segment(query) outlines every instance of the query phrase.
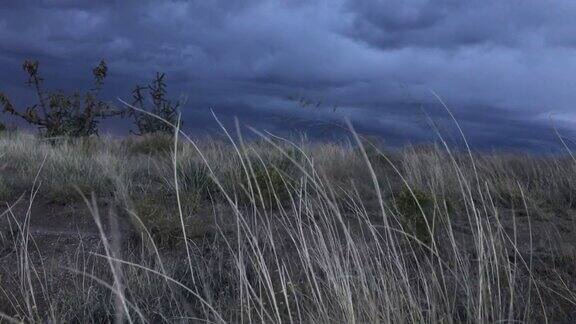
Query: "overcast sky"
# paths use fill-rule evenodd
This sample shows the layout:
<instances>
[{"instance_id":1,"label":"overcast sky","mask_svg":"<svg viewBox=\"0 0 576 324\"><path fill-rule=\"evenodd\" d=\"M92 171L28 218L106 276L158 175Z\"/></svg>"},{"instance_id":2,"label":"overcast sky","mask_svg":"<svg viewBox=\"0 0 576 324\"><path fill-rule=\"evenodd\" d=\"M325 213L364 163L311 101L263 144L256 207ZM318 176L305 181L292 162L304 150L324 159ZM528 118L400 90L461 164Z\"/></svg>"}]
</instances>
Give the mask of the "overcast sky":
<instances>
[{"instance_id":1,"label":"overcast sky","mask_svg":"<svg viewBox=\"0 0 576 324\"><path fill-rule=\"evenodd\" d=\"M319 0L249 1L245 0L61 1L1 0L0 5L0 89L12 95L18 103L25 104L32 94L26 86L21 64L25 58L39 59L47 87L67 90L90 87L90 69L102 58L107 60L110 73L105 87L107 99L130 98L130 90L135 84L150 81L156 71L166 72L171 96L176 99L183 95L188 99L183 115L187 130L216 128L209 108L225 120L237 115L241 122L274 132L306 130L313 134L332 132L324 123L340 121L347 116L361 131L382 135L390 144L434 140L433 122L442 133L453 134L454 128L432 92L437 93L451 109L474 147L546 149L559 141L554 138L553 123L568 136L576 127L576 0ZM302 108L298 102L301 96L314 103ZM118 122L108 127L116 132L125 125Z\"/></svg>"}]
</instances>

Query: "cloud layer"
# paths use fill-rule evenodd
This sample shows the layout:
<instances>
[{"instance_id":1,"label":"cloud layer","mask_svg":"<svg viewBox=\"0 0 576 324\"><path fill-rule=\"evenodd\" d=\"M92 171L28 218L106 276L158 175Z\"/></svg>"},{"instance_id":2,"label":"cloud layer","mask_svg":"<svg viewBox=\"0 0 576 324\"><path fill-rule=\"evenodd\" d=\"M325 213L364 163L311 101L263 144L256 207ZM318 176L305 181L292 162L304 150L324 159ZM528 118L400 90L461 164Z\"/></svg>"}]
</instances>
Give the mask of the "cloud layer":
<instances>
[{"instance_id":1,"label":"cloud layer","mask_svg":"<svg viewBox=\"0 0 576 324\"><path fill-rule=\"evenodd\" d=\"M544 148L554 141L550 116L564 133L576 125L576 108L571 106L576 100L576 37L575 28L576 3L570 0L548 1L449 0L429 1L420 0L228 1L178 1L174 0L138 1L25 1L10 0L0 3L0 87L25 102L30 94L23 86L24 77L18 66L24 58L35 58L41 61L45 76L52 86L67 89L89 84L88 69L102 57L108 60L111 72L107 90L110 97L128 97L131 86L148 81L157 70L167 72L173 94L187 94L189 106L184 113L186 124L195 129L210 124L209 107L225 118L237 115L245 122L275 131L314 128L314 120L337 121L347 116L362 130L382 134L391 142L424 141L435 137L429 121L448 126L446 112L432 93L437 93L449 106L473 143L480 147ZM311 102L308 108L299 107L298 101L303 97ZM304 121L290 124L287 120Z\"/></svg>"}]
</instances>

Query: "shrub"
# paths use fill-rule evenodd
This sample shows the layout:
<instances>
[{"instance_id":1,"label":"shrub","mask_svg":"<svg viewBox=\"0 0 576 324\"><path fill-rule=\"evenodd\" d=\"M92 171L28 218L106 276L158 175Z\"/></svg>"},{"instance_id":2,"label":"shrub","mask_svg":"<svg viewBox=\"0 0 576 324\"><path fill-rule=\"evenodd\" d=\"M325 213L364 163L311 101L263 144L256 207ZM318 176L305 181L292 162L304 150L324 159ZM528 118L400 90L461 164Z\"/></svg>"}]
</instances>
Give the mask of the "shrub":
<instances>
[{"instance_id":1,"label":"shrub","mask_svg":"<svg viewBox=\"0 0 576 324\"><path fill-rule=\"evenodd\" d=\"M6 252L11 250L14 246L16 236L18 238L18 234L16 226L12 227L8 224L2 224L0 227L0 254L2 254Z\"/></svg>"},{"instance_id":2,"label":"shrub","mask_svg":"<svg viewBox=\"0 0 576 324\"><path fill-rule=\"evenodd\" d=\"M163 248L172 248L177 246L183 242L183 234L181 224L175 202L177 197L159 194L154 196L143 196L134 201L134 210L141 222L134 221L132 230L141 235L145 233L142 224L150 234L155 243ZM186 227L187 239L194 239L203 237L211 233L211 229L208 223L199 216L195 215L198 211L199 205L199 196L192 194L182 194L181 198L184 217L184 226Z\"/></svg>"},{"instance_id":3,"label":"shrub","mask_svg":"<svg viewBox=\"0 0 576 324\"><path fill-rule=\"evenodd\" d=\"M131 110L129 114L133 117L138 130L136 134L140 135L161 132L159 133L173 134L175 128L171 125L176 125L178 122L178 111L180 103L174 103L166 99L167 89L164 81L165 73L157 73L154 81L146 87L136 86L132 93L133 97L132 105L142 111ZM147 107L143 93L144 90L148 90L152 105L151 107ZM169 125L165 121L170 123Z\"/></svg>"},{"instance_id":4,"label":"shrub","mask_svg":"<svg viewBox=\"0 0 576 324\"><path fill-rule=\"evenodd\" d=\"M139 138L130 138L125 142L127 148L130 153L137 154L155 155L158 154L167 154L171 153L174 147L174 141L172 137L166 134L156 133L158 134L147 134Z\"/></svg>"},{"instance_id":5,"label":"shrub","mask_svg":"<svg viewBox=\"0 0 576 324\"><path fill-rule=\"evenodd\" d=\"M17 130L17 127L14 125L7 125L4 123L0 122L0 135L3 136L15 135Z\"/></svg>"},{"instance_id":6,"label":"shrub","mask_svg":"<svg viewBox=\"0 0 576 324\"><path fill-rule=\"evenodd\" d=\"M370 135L362 135L360 139L363 145L364 151L369 161L374 168L378 168L389 165L386 159L383 155L385 151L385 145L384 141L380 138L376 136ZM363 159L363 153L360 148L356 148L355 153Z\"/></svg>"},{"instance_id":7,"label":"shrub","mask_svg":"<svg viewBox=\"0 0 576 324\"><path fill-rule=\"evenodd\" d=\"M196 195L202 199L208 199L218 194L219 194L219 189L211 177L208 167L203 164L190 161L187 163L180 164L178 168L178 176L180 188L183 192Z\"/></svg>"},{"instance_id":8,"label":"shrub","mask_svg":"<svg viewBox=\"0 0 576 324\"><path fill-rule=\"evenodd\" d=\"M293 184L291 179L288 176L283 169L276 165L264 165L258 162L252 164L252 172L249 171L249 175L248 179L244 174L241 184L245 190L249 190L250 186L252 188L256 205L261 206L260 194L261 194L265 208L272 209L276 209L281 204L289 202L290 194L290 188Z\"/></svg>"},{"instance_id":9,"label":"shrub","mask_svg":"<svg viewBox=\"0 0 576 324\"><path fill-rule=\"evenodd\" d=\"M424 192L414 189L410 192L407 188L403 188L396 198L396 205L397 209L402 216L401 221L405 231L414 236L425 244L429 244L432 238L426 222L431 226L432 223L427 214L432 204L432 198ZM424 210L424 214L423 216L422 210Z\"/></svg>"},{"instance_id":10,"label":"shrub","mask_svg":"<svg viewBox=\"0 0 576 324\"><path fill-rule=\"evenodd\" d=\"M61 91L45 91L42 87L43 79L40 75L38 61L25 60L23 68L29 76L28 85L34 88L39 102L29 107L23 112L16 109L4 93L0 93L0 103L3 107L3 111L19 117L30 123L37 126L45 137L67 136L76 137L98 134L98 124L101 119L123 114L123 112L102 101L98 97L108 70L103 60L92 71L94 79L94 87L81 96L78 92L68 96Z\"/></svg>"}]
</instances>

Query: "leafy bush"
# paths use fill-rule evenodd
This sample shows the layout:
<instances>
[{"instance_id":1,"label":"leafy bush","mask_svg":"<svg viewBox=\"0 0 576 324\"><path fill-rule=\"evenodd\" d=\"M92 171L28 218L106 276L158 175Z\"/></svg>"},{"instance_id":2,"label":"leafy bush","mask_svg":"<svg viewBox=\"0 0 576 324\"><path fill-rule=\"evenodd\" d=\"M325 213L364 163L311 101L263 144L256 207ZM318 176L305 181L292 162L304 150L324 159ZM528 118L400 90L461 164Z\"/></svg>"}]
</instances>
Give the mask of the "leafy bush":
<instances>
[{"instance_id":1,"label":"leafy bush","mask_svg":"<svg viewBox=\"0 0 576 324\"><path fill-rule=\"evenodd\" d=\"M132 93L133 97L132 105L140 110L131 110L129 114L133 117L138 130L136 134L140 135L161 132L159 133L173 134L175 128L171 125L176 125L178 122L178 111L180 104L179 102L174 103L166 98L167 92L164 80L165 73L157 73L154 81L146 87L136 86ZM148 108L145 103L144 90L147 90L151 100L152 106ZM170 124L166 123L167 120Z\"/></svg>"},{"instance_id":2,"label":"leafy bush","mask_svg":"<svg viewBox=\"0 0 576 324\"><path fill-rule=\"evenodd\" d=\"M140 223L134 220L132 230L139 235L145 234L143 225L150 234L157 245L164 248L172 248L183 242L183 235L180 218L175 203L176 197L159 194L154 196L149 196L145 195L134 201L135 214L139 217ZM187 239L193 239L202 237L209 234L211 229L208 223L200 217L195 215L199 207L199 196L191 194L190 195L182 194L181 198L184 216L184 225L186 229Z\"/></svg>"},{"instance_id":3,"label":"leafy bush","mask_svg":"<svg viewBox=\"0 0 576 324\"><path fill-rule=\"evenodd\" d=\"M45 137L67 136L76 137L98 134L98 124L101 119L123 114L123 110L117 110L107 103L102 101L98 97L108 70L103 60L92 71L94 79L94 87L82 95L77 92L69 96L60 91L45 91L42 86L43 80L40 75L38 61L25 60L23 67L29 77L27 84L35 89L37 95L38 103L26 108L24 112L16 109L4 93L0 93L0 103L3 107L3 111L19 117L30 123L37 126Z\"/></svg>"},{"instance_id":4,"label":"leafy bush","mask_svg":"<svg viewBox=\"0 0 576 324\"><path fill-rule=\"evenodd\" d=\"M203 199L209 199L220 193L218 187L211 177L208 167L203 164L189 161L190 162L180 164L178 168L178 176L180 189L184 192L194 194Z\"/></svg>"},{"instance_id":5,"label":"leafy bush","mask_svg":"<svg viewBox=\"0 0 576 324\"><path fill-rule=\"evenodd\" d=\"M413 189L411 193L407 188L401 190L396 198L396 207L402 216L402 225L407 232L426 244L430 243L432 238L426 222L428 221L431 227L431 220L427 219L429 210L432 203L432 198L425 193L415 189ZM422 212L424 209L424 215Z\"/></svg>"},{"instance_id":6,"label":"leafy bush","mask_svg":"<svg viewBox=\"0 0 576 324\"><path fill-rule=\"evenodd\" d=\"M379 167L384 166L388 164L386 160L382 155L385 147L384 143L382 139L376 136L365 135L361 137L362 144L363 142L364 151L369 160L373 167ZM362 155L362 151L358 150L358 154Z\"/></svg>"},{"instance_id":7,"label":"leafy bush","mask_svg":"<svg viewBox=\"0 0 576 324\"><path fill-rule=\"evenodd\" d=\"M0 136L5 138L9 136L13 136L16 135L17 131L17 127L14 125L8 125L4 123L0 122Z\"/></svg>"},{"instance_id":8,"label":"leafy bush","mask_svg":"<svg viewBox=\"0 0 576 324\"><path fill-rule=\"evenodd\" d=\"M139 138L132 137L127 139L125 143L128 151L134 154L156 155L157 154L170 154L174 147L174 139L170 135L157 133L159 134L147 134Z\"/></svg>"},{"instance_id":9,"label":"leafy bush","mask_svg":"<svg viewBox=\"0 0 576 324\"><path fill-rule=\"evenodd\" d=\"M275 165L265 165L257 162L252 164L252 172L249 172L249 177L244 176L241 182L242 187L247 191L251 187L256 200L255 204L259 205L263 202L266 209L277 209L278 205L288 202L290 197L290 187L293 185L291 180L279 166Z\"/></svg>"}]
</instances>

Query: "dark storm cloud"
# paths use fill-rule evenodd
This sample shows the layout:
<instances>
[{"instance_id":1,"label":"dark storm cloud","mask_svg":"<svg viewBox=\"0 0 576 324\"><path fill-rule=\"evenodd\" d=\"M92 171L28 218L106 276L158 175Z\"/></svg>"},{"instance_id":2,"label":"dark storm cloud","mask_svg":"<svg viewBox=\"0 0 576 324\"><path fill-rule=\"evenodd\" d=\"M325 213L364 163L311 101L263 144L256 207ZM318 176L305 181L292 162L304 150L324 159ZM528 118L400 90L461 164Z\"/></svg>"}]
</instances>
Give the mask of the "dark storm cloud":
<instances>
[{"instance_id":1,"label":"dark storm cloud","mask_svg":"<svg viewBox=\"0 0 576 324\"><path fill-rule=\"evenodd\" d=\"M426 48L439 48L443 50L476 45L499 46L512 48L538 46L563 46L574 47L576 38L573 32L576 3L568 0L559 1L515 0L504 1L484 0L442 0L432 1L410 0L406 1L400 0L375 1L371 0L357 0L348 2L347 8L354 13L353 25L348 33L366 41L372 45L384 48L417 47Z\"/></svg>"},{"instance_id":2,"label":"dark storm cloud","mask_svg":"<svg viewBox=\"0 0 576 324\"><path fill-rule=\"evenodd\" d=\"M105 57L111 67L106 96L128 98L132 86L149 80L155 71L166 71L172 95L185 94L189 100L183 116L189 129L215 128L209 107L228 120L236 114L244 122L274 131L303 130L319 133L318 121L339 122L348 115L362 131L382 134L392 142L431 140L435 135L427 120L449 125L447 114L430 90L435 91L447 102L473 143L479 147L502 146L533 147L556 141L550 135L550 113L563 132L575 125L576 75L576 35L573 31L576 3L569 1L424 0L242 1L134 1L34 1L8 0L0 3L0 87L25 102L31 94L23 87L24 77L18 67L24 58L39 58L49 86L67 89L89 86L89 68ZM301 108L297 102L303 97L314 103L308 108Z\"/></svg>"}]
</instances>

